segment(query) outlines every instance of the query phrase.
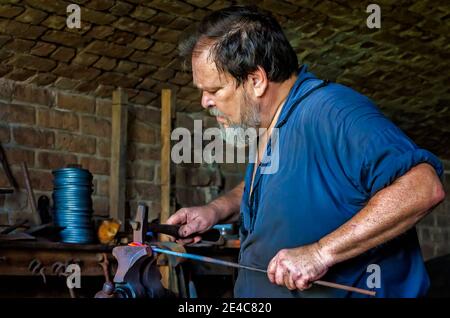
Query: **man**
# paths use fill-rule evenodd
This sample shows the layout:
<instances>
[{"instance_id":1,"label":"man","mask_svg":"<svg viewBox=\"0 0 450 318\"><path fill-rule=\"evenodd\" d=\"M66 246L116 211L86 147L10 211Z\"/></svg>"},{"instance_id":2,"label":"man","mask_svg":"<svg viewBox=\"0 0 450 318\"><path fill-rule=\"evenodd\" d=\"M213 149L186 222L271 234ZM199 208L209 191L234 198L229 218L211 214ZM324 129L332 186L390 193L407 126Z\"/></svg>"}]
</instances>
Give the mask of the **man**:
<instances>
[{"instance_id":1,"label":"man","mask_svg":"<svg viewBox=\"0 0 450 318\"><path fill-rule=\"evenodd\" d=\"M442 165L434 155L418 147L379 111L369 99L347 87L317 79L304 65L299 68L296 55L275 19L269 14L253 7L230 7L213 13L202 21L196 35L182 48L192 62L193 82L202 92L202 106L216 116L220 125L225 128L266 128L266 132L260 135L263 147L258 150L256 163L248 165L245 181L228 193L204 206L179 209L169 220L169 224L181 224L180 232L182 236L199 233L194 239L180 240L184 244L198 242L201 238L201 233L216 224L241 220L239 262L244 265L267 269L267 274L240 269L235 288L235 297L359 297L359 294L313 285L314 281L320 279L376 291L378 297L417 297L425 294L429 285L414 225L445 197L439 177L442 173ZM267 163L260 159L271 150L272 143L278 143L279 171L263 174L262 170ZM372 268L379 269L378 275L371 280ZM278 138L271 138L276 128Z\"/></svg>"}]
</instances>

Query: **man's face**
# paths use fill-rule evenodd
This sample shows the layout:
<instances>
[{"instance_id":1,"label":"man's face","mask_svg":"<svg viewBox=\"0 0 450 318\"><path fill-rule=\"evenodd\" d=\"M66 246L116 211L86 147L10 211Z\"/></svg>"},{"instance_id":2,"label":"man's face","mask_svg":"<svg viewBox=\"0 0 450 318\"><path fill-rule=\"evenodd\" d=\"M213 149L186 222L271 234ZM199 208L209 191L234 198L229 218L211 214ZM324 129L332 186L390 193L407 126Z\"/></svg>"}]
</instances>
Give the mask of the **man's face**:
<instances>
[{"instance_id":1,"label":"man's face","mask_svg":"<svg viewBox=\"0 0 450 318\"><path fill-rule=\"evenodd\" d=\"M204 108L209 110L212 115L215 116L220 126L226 128L238 128L257 127L259 124L259 104L250 95L243 84L236 87L236 82L230 74L226 73L219 73L213 61L208 58L209 50L205 50L198 55L193 56L192 61L193 79L194 85L198 87L202 93L201 103Z\"/></svg>"},{"instance_id":2,"label":"man's face","mask_svg":"<svg viewBox=\"0 0 450 318\"><path fill-rule=\"evenodd\" d=\"M244 147L255 139L247 135L247 128L257 128L260 124L260 116L259 112L260 106L257 101L251 98L249 92L243 84L236 87L236 82L230 74L219 73L213 61L208 58L209 51L205 50L200 54L192 57L193 83L202 91L202 96L201 103L204 108L209 110L210 114L216 117L222 132L222 137L226 143L239 147Z\"/></svg>"}]
</instances>

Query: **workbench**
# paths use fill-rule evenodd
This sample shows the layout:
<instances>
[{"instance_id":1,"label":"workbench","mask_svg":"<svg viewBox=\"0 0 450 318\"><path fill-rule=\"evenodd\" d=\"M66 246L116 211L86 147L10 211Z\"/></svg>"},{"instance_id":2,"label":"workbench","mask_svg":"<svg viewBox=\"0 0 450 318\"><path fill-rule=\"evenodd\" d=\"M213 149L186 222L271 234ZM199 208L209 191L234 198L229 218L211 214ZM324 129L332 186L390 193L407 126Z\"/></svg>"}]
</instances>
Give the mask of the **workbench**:
<instances>
[{"instance_id":1,"label":"workbench","mask_svg":"<svg viewBox=\"0 0 450 318\"><path fill-rule=\"evenodd\" d=\"M87 245L60 243L62 242L36 241L2 241L0 244L0 275L31 275L29 268L30 262L34 259L39 260L45 268L50 268L55 262L68 263L78 263L81 268L81 272L82 276L103 276L103 270L99 263L102 259L104 253L108 254L108 260L113 261L114 259L111 254L113 246L108 246L97 244ZM55 275L49 269L44 275Z\"/></svg>"},{"instance_id":2,"label":"workbench","mask_svg":"<svg viewBox=\"0 0 450 318\"><path fill-rule=\"evenodd\" d=\"M0 282L1 288L0 293L2 297L8 297L11 291L11 297L70 297L66 284L65 268L71 264L79 264L81 274L81 290L75 290L77 296L91 297L102 285L105 280L104 270L101 264L105 254L110 264L111 273L115 271L115 260L111 253L113 246L94 244L87 245L71 244L41 240L33 241L0 241Z\"/></svg>"},{"instance_id":3,"label":"workbench","mask_svg":"<svg viewBox=\"0 0 450 318\"><path fill-rule=\"evenodd\" d=\"M0 241L0 296L4 297L11 290L20 297L70 297L65 282L65 277L53 272L52 268L55 263L69 264L75 263L80 265L82 286L80 290L75 290L77 297L91 297L102 288L105 278L104 269L100 264L105 254L109 262L109 276L113 279L117 266L116 260L112 254L113 247L99 244L71 244L39 240L29 241ZM222 296L229 297L234 283L236 273L235 269L210 264L191 261L183 262L185 270L195 283L200 297ZM201 243L186 248L189 252L236 262L239 250L239 240L225 240L224 245L212 245ZM41 267L29 268L32 261L36 266L36 261L40 263ZM37 291L32 293L32 289Z\"/></svg>"}]
</instances>

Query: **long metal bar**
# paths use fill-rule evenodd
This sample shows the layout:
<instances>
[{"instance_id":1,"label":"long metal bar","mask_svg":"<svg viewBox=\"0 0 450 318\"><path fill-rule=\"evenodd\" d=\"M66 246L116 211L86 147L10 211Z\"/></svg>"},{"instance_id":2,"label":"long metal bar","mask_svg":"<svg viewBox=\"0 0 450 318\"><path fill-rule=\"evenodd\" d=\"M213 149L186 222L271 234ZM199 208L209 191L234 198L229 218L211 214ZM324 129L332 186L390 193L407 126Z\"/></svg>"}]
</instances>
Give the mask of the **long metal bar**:
<instances>
[{"instance_id":1,"label":"long metal bar","mask_svg":"<svg viewBox=\"0 0 450 318\"><path fill-rule=\"evenodd\" d=\"M39 213L37 210L36 203L33 190L31 183L28 169L27 164L26 162L22 162L22 169L24 176L25 184L27 191L29 201L32 213L32 218L34 222L35 225L41 225L42 221Z\"/></svg>"},{"instance_id":2,"label":"long metal bar","mask_svg":"<svg viewBox=\"0 0 450 318\"><path fill-rule=\"evenodd\" d=\"M157 253L161 253L178 257L204 262L230 267L244 269L263 273L267 273L266 270L248 266L242 265L236 263L213 258L205 256L187 253L174 252L174 251L159 248L155 246L151 246L152 250ZM376 292L345 285L325 281L317 280L312 283L319 285L354 292L359 293L371 296L375 296Z\"/></svg>"},{"instance_id":3,"label":"long metal bar","mask_svg":"<svg viewBox=\"0 0 450 318\"><path fill-rule=\"evenodd\" d=\"M187 253L181 253L159 248L154 246L151 246L152 250L157 253L161 253L179 257L195 260L205 262L211 263L224 266L230 267L239 268L266 273L266 271L265 270L252 267L246 266L231 262L213 258L200 255L198 255Z\"/></svg>"}]
</instances>

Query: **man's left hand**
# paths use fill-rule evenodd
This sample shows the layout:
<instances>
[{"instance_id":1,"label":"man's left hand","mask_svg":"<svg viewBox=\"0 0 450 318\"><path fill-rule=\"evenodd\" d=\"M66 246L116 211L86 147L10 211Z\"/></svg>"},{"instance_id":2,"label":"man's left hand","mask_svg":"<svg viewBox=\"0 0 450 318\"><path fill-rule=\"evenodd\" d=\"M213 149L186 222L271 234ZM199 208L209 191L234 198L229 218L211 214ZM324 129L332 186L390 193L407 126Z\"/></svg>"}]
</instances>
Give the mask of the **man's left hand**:
<instances>
[{"instance_id":1,"label":"man's left hand","mask_svg":"<svg viewBox=\"0 0 450 318\"><path fill-rule=\"evenodd\" d=\"M319 244L316 243L297 248L280 250L270 262L268 266L267 272L269 279L271 282L281 286L286 286L288 289L293 290L297 289L304 290L311 287L312 282L319 279L327 272L329 267L325 258L321 253Z\"/></svg>"}]
</instances>

